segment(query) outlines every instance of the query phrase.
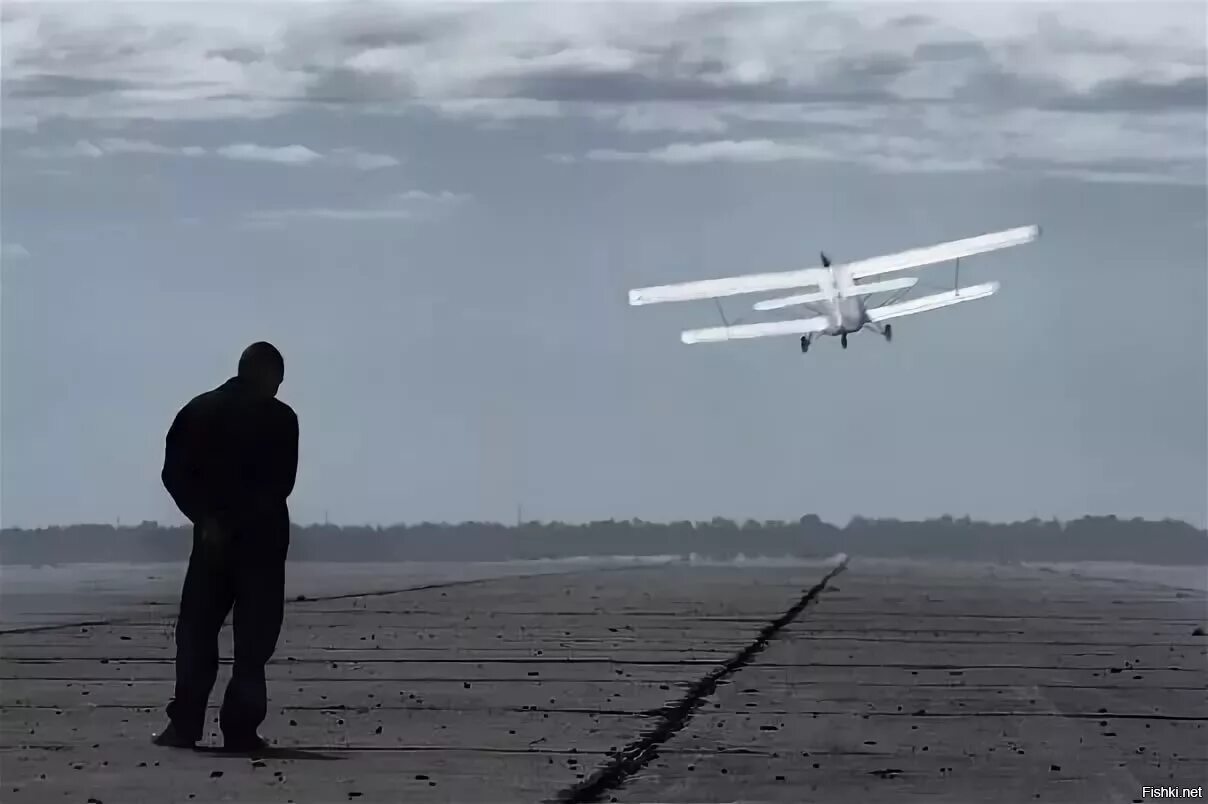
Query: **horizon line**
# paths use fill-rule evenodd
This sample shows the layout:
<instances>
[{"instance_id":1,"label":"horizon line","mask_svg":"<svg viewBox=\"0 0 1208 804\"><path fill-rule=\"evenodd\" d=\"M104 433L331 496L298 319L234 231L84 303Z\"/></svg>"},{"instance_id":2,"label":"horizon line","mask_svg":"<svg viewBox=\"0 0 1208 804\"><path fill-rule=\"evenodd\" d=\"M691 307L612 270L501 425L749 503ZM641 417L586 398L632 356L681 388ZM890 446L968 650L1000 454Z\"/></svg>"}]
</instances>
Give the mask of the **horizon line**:
<instances>
[{"instance_id":1,"label":"horizon line","mask_svg":"<svg viewBox=\"0 0 1208 804\"><path fill-rule=\"evenodd\" d=\"M546 527L557 526L579 528L608 524L619 524L667 527L687 524L708 526L719 521L741 528L749 523L759 526L797 526L808 520L842 530L857 522L912 524L923 524L949 521L953 523L998 526L1025 525L1035 523L1054 523L1062 525L1089 519L1141 524L1181 524L1208 535L1208 528L1197 526L1186 520L1169 516L1158 518L1087 513L1074 518L1046 517L1033 516L1026 519L999 520L979 519L966 515L944 514L927 518L872 517L857 514L849 517L846 523L838 524L813 514L804 514L794 519L758 519L751 517L741 519L721 516L698 519L689 518L649 520L638 517L579 520L554 520L526 519L521 521L485 520L423 520L407 522L350 524L327 521L300 522L291 520L291 528L320 528L388 530L397 528L486 526L508 530L537 526ZM93 527L128 530L150 527L165 529L187 529L194 526L190 523L163 523L156 520L144 520L131 524L123 524L119 519L115 522L84 522L28 526L6 525L0 527L0 532L31 531Z\"/></svg>"}]
</instances>

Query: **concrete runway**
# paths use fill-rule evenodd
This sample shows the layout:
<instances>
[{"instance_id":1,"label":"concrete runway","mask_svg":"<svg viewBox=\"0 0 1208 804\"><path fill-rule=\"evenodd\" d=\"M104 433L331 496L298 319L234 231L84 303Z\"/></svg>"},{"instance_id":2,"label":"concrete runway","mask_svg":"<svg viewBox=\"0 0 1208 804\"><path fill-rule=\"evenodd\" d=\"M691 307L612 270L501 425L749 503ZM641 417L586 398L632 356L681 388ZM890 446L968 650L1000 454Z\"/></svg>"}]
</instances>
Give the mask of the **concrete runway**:
<instances>
[{"instance_id":1,"label":"concrete runway","mask_svg":"<svg viewBox=\"0 0 1208 804\"><path fill-rule=\"evenodd\" d=\"M546 801L701 802L1143 802L1145 786L1208 787L1208 680L1205 594L1133 582L1079 578L1034 568L854 560L836 575L834 566L783 568L638 567L463 582L411 591L292 600L270 679L270 715L262 731L277 747L261 758L154 748L146 741L164 722L162 710L172 688L172 621L162 606L104 623L0 634L3 719L0 729L0 800L7 802L542 802ZM213 700L217 703L230 666L224 666Z\"/></svg>"}]
</instances>

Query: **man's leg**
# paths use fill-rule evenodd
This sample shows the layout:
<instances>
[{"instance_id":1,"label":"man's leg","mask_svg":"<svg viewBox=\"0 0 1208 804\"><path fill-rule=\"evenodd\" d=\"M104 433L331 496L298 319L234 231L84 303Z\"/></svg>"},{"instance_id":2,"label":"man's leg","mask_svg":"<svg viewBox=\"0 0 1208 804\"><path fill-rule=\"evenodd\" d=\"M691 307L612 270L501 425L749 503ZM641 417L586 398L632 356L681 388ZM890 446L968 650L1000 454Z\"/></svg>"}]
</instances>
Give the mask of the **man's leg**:
<instances>
[{"instance_id":1,"label":"man's leg","mask_svg":"<svg viewBox=\"0 0 1208 804\"><path fill-rule=\"evenodd\" d=\"M224 697L220 718L226 747L235 750L251 750L260 746L257 730L267 713L267 689L265 667L275 651L283 620L285 587L285 550L247 550L239 563L233 621L234 635L234 669Z\"/></svg>"},{"instance_id":2,"label":"man's leg","mask_svg":"<svg viewBox=\"0 0 1208 804\"><path fill-rule=\"evenodd\" d=\"M208 699L216 679L218 668L218 635L234 600L234 588L228 563L205 549L195 541L182 591L175 636L177 646L175 696L166 708L176 737L185 742L196 742L202 736Z\"/></svg>"}]
</instances>

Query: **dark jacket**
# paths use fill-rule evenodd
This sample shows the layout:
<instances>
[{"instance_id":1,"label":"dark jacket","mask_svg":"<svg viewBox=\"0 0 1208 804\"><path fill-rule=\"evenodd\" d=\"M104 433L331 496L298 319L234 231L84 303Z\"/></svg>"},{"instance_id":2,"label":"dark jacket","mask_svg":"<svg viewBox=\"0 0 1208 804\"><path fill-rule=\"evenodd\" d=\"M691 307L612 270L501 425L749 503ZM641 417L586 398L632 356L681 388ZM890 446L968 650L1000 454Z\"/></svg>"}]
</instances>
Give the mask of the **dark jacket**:
<instances>
[{"instance_id":1,"label":"dark jacket","mask_svg":"<svg viewBox=\"0 0 1208 804\"><path fill-rule=\"evenodd\" d=\"M236 534L249 530L282 530L288 536L289 520L287 500L294 487L298 461L299 426L295 411L277 398L256 397L237 376L222 385L191 400L177 414L167 434L162 482L182 513L197 525L210 516Z\"/></svg>"}]
</instances>

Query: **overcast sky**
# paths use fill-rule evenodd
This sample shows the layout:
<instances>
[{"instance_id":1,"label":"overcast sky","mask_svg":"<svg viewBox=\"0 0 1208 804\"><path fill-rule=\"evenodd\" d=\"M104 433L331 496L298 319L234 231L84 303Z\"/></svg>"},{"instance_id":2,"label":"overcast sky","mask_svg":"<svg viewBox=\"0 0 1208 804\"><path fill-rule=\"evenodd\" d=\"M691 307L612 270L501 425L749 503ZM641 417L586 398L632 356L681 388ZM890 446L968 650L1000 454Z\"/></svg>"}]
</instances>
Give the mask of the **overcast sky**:
<instances>
[{"instance_id":1,"label":"overcast sky","mask_svg":"<svg viewBox=\"0 0 1208 804\"><path fill-rule=\"evenodd\" d=\"M1205 11L1202 3L880 5L438 4L7 3L3 6L2 524L182 520L158 482L165 430L181 403L229 377L245 344L267 338L285 352L288 374L280 395L300 414L303 456L292 508L296 520L351 523L514 518L519 503L532 518L761 518L964 515L1000 519L1109 513L1206 521L1206 378ZM679 330L720 323L710 302L628 308L625 291L641 285L816 265L818 250L849 260L1031 223L1044 228L1037 243L965 262L963 282L1002 281L998 297L896 322L894 343L860 333L846 352L827 338L803 357L793 337L685 347ZM917 272L926 291L952 284L948 265ZM729 317L753 320L749 297L724 302Z\"/></svg>"}]
</instances>

